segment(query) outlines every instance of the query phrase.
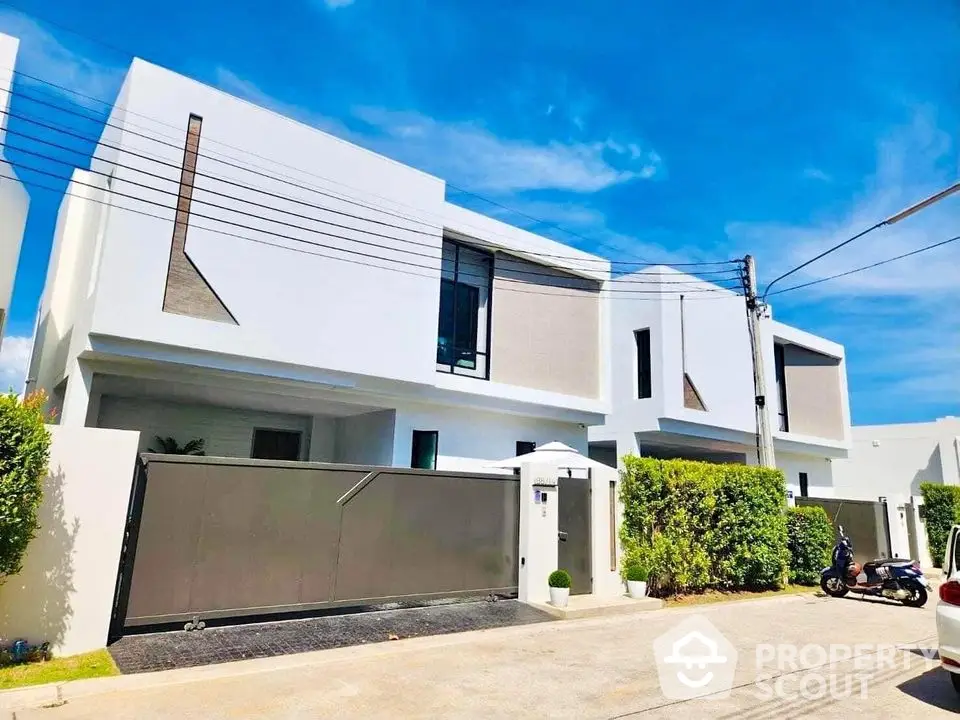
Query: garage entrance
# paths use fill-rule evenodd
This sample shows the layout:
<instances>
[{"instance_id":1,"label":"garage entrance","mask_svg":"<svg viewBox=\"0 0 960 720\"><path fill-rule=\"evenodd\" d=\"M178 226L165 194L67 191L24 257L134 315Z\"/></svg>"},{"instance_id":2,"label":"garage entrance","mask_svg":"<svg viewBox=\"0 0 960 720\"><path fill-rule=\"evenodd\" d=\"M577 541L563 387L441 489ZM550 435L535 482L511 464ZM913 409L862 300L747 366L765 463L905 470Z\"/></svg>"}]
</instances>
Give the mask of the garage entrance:
<instances>
[{"instance_id":1,"label":"garage entrance","mask_svg":"<svg viewBox=\"0 0 960 720\"><path fill-rule=\"evenodd\" d=\"M518 583L519 483L515 476L461 473L364 466L144 454L140 461L129 513L128 529L114 608L113 631L115 638L128 628L213 618L241 618L406 600L488 594L515 595Z\"/></svg>"}]
</instances>

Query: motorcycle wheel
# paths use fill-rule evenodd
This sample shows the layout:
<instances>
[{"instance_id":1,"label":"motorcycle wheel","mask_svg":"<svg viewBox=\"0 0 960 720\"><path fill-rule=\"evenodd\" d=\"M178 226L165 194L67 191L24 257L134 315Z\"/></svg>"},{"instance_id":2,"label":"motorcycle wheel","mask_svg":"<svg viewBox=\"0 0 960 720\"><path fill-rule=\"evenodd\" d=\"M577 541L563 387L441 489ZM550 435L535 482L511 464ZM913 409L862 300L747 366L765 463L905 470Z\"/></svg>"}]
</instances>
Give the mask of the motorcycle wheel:
<instances>
[{"instance_id":1,"label":"motorcycle wheel","mask_svg":"<svg viewBox=\"0 0 960 720\"><path fill-rule=\"evenodd\" d=\"M918 583L911 583L907 589L911 590L912 594L910 598L905 599L900 602L906 606L919 608L924 606L927 601L928 597L926 589Z\"/></svg>"},{"instance_id":2,"label":"motorcycle wheel","mask_svg":"<svg viewBox=\"0 0 960 720\"><path fill-rule=\"evenodd\" d=\"M822 590L828 595L832 597L842 597L847 594L848 589L844 582L841 579L834 576L822 576L820 585Z\"/></svg>"}]
</instances>

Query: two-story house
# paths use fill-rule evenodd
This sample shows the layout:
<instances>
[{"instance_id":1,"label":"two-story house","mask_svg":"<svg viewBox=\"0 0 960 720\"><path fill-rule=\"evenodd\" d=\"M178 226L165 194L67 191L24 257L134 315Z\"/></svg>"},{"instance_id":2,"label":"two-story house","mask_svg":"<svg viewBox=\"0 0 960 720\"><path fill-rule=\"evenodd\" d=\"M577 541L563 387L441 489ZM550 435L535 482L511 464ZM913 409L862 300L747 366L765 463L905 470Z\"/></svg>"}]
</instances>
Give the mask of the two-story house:
<instances>
[{"instance_id":1,"label":"two-story house","mask_svg":"<svg viewBox=\"0 0 960 720\"><path fill-rule=\"evenodd\" d=\"M587 452L587 426L602 423L610 398L603 351L608 341L608 261L445 202L445 181L138 59L133 61L88 169L76 169L61 206L28 382L49 391L62 423L141 431L141 450L169 436L181 446L199 438L211 455L477 470L540 443L557 440Z\"/></svg>"},{"instance_id":2,"label":"two-story house","mask_svg":"<svg viewBox=\"0 0 960 720\"><path fill-rule=\"evenodd\" d=\"M0 33L0 179L0 339L2 339L5 322L9 309L29 203L29 196L6 157L6 131L10 109L14 73L19 41L15 38ZM5 392L8 388L0 387L0 392Z\"/></svg>"},{"instance_id":3,"label":"two-story house","mask_svg":"<svg viewBox=\"0 0 960 720\"><path fill-rule=\"evenodd\" d=\"M662 292L651 297L620 298L611 306L612 380L612 411L604 424L589 428L590 456L612 465L627 452L650 457L696 459L757 464L755 389L750 338L743 296L667 266L642 271L647 282L659 281ZM765 317L761 326L767 388L766 407L773 430L776 461L795 495L833 496L831 460L848 456L851 435L844 351L843 346Z\"/></svg>"}]
</instances>

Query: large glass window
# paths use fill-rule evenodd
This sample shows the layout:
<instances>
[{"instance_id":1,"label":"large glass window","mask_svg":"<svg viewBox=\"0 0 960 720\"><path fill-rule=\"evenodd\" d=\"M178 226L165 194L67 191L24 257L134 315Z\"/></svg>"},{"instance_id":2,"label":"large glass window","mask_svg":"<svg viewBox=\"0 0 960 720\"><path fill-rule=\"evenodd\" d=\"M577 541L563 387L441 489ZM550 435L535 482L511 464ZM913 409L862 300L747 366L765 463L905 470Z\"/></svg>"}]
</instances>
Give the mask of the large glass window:
<instances>
[{"instance_id":1,"label":"large glass window","mask_svg":"<svg viewBox=\"0 0 960 720\"><path fill-rule=\"evenodd\" d=\"M492 255L449 241L443 241L437 355L438 370L483 378L488 378L489 302L492 277Z\"/></svg>"}]
</instances>

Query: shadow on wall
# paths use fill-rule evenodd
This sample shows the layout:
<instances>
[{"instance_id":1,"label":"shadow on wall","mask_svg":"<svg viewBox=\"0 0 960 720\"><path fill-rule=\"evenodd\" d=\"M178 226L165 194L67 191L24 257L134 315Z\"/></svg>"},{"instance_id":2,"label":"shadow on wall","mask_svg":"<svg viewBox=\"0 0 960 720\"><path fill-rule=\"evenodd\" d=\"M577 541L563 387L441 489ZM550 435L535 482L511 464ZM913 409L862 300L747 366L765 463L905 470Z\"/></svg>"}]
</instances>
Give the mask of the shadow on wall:
<instances>
[{"instance_id":1,"label":"shadow on wall","mask_svg":"<svg viewBox=\"0 0 960 720\"><path fill-rule=\"evenodd\" d=\"M925 467L917 471L911 483L910 490L911 495L916 496L921 495L920 484L926 482L943 483L942 465L939 444L934 449Z\"/></svg>"},{"instance_id":2,"label":"shadow on wall","mask_svg":"<svg viewBox=\"0 0 960 720\"><path fill-rule=\"evenodd\" d=\"M6 644L23 637L31 643L49 642L55 647L63 642L69 629L72 616L70 597L73 591L73 560L74 544L80 528L79 518L66 519L63 495L64 473L59 467L56 472L48 474L43 487L44 495L38 518L40 526L35 537L28 546L22 573L6 578L0 588L0 641Z\"/></svg>"}]
</instances>

